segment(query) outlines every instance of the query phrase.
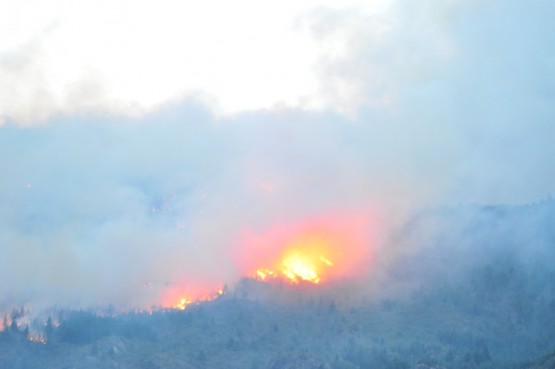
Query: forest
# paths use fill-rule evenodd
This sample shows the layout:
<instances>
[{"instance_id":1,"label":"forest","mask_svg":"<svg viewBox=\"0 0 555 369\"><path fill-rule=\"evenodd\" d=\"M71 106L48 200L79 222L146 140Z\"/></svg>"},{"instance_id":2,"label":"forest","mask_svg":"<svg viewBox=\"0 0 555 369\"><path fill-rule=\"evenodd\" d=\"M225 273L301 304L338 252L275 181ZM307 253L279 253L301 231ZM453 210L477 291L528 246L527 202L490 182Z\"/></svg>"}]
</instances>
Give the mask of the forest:
<instances>
[{"instance_id":1,"label":"forest","mask_svg":"<svg viewBox=\"0 0 555 369\"><path fill-rule=\"evenodd\" d=\"M301 293L295 286L280 282L268 283L246 278L217 299L190 305L185 310L161 309L120 313L66 308L54 309L38 323L25 320L25 308L16 309L5 315L0 340L0 368L18 369L35 368L263 368L350 369L383 368L393 369L462 368L551 368L555 360L555 262L555 201L547 200L541 203L522 206L443 208L420 214L399 231L396 242L418 239L427 244L398 261L390 271L392 281L405 282L412 281L415 287L394 296L376 298L362 293L346 302L331 294L319 294L313 288ZM441 224L425 237L418 234L430 224Z\"/></svg>"}]
</instances>

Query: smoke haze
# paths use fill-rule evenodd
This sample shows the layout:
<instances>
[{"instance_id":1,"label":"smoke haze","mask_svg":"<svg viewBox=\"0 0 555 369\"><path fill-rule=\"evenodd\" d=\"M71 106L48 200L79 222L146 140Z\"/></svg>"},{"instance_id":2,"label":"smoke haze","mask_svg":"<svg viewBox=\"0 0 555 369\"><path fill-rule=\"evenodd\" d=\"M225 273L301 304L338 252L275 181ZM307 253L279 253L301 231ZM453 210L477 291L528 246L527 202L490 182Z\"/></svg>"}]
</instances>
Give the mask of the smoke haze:
<instances>
[{"instance_id":1,"label":"smoke haze","mask_svg":"<svg viewBox=\"0 0 555 369\"><path fill-rule=\"evenodd\" d=\"M466 271L477 264L470 246L484 241L479 238L440 251L436 261L419 256L439 229L444 233L464 227L482 214L476 204L529 204L548 198L555 192L555 124L555 25L555 6L550 1L456 1L442 2L429 0L418 5L402 1L361 3L342 8L324 4L285 12L317 51L306 58L313 80L277 95L265 93L276 85L253 84L266 70L249 73L255 47L244 49L235 78L227 80L226 90L203 80L177 85L163 85L163 94L135 96L106 88L119 82L100 66L102 78L89 75L76 92L67 92L67 78L42 80L41 74L51 75L56 39L39 47L21 46L17 55L9 48L0 49L1 118L0 135L0 305L141 306L159 304L166 288L178 285L186 290L213 289L238 281L245 272L235 260L244 232L265 233L277 225L307 222L329 213L368 214L376 220L365 245L376 255L361 277L386 289L404 270L415 286L445 274L447 259ZM413 217L433 208L465 206L468 221L452 225L432 217L407 238L399 236ZM534 232L521 228L521 219L508 217L500 233L512 232L531 248L518 251L521 260L537 259L546 254L532 245L545 243ZM139 82L141 91L157 90L150 79L167 78L163 63L141 82L141 72L131 68L129 91ZM231 95L257 96L259 86L263 101L232 104ZM289 79L306 70L284 65ZM132 53L117 60L130 65L139 57ZM198 56L219 65L226 62L208 54ZM295 50L276 46L279 52L291 55ZM486 224L498 224L495 217L482 218ZM201 71L214 78L215 69ZM227 69L221 73L227 77L236 71Z\"/></svg>"}]
</instances>

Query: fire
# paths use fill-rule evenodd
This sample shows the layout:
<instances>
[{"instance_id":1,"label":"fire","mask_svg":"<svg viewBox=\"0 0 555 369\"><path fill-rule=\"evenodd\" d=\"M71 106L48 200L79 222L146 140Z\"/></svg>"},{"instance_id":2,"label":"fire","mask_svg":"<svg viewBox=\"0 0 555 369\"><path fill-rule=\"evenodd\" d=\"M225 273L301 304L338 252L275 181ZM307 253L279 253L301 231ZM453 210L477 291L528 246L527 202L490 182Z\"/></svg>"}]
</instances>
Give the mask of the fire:
<instances>
[{"instance_id":1,"label":"fire","mask_svg":"<svg viewBox=\"0 0 555 369\"><path fill-rule=\"evenodd\" d=\"M322 275L328 268L333 267L334 263L329 258L333 251L331 247L332 242L321 235L309 233L301 236L286 247L286 249L279 259L279 264L271 268L265 268L257 269L255 277L262 281L280 276L293 283L297 284L304 281L316 284L320 283L322 279Z\"/></svg>"},{"instance_id":2,"label":"fire","mask_svg":"<svg viewBox=\"0 0 555 369\"><path fill-rule=\"evenodd\" d=\"M262 269L258 269L256 272L256 277L261 280L265 280L269 278L277 277L277 275L275 271L269 269L263 268Z\"/></svg>"},{"instance_id":3,"label":"fire","mask_svg":"<svg viewBox=\"0 0 555 369\"><path fill-rule=\"evenodd\" d=\"M368 218L357 215L336 214L289 225L282 225L261 234L248 233L243 240L242 254L238 255L238 261L248 274L261 281L279 278L293 284L304 282L315 284L321 284L333 279L350 277L361 273L371 257L370 248L372 239L368 233L372 228Z\"/></svg>"},{"instance_id":4,"label":"fire","mask_svg":"<svg viewBox=\"0 0 555 369\"><path fill-rule=\"evenodd\" d=\"M305 258L301 255L295 254L294 255L287 257L283 260L283 266L282 273L294 283L298 283L299 279L311 282L316 284L320 282L320 278L316 270L316 265L312 261Z\"/></svg>"},{"instance_id":5,"label":"fire","mask_svg":"<svg viewBox=\"0 0 555 369\"><path fill-rule=\"evenodd\" d=\"M306 286L308 284L320 285L361 276L371 264L372 252L376 244L376 235L377 225L376 220L365 212L339 212L319 216L314 218L282 223L258 232L247 230L242 233L237 241L239 247L235 248L232 256L241 276L251 277L261 281L281 280L294 285ZM223 281L199 277L191 279L195 284L191 285L184 279L164 288L160 304L163 308L184 310L192 305L214 300L224 294L224 289L219 287Z\"/></svg>"},{"instance_id":6,"label":"fire","mask_svg":"<svg viewBox=\"0 0 555 369\"><path fill-rule=\"evenodd\" d=\"M225 288L219 288L213 292L204 292L200 289L173 287L165 291L162 306L166 308L185 310L189 306L193 304L198 304L202 302L211 301L215 300L225 293Z\"/></svg>"},{"instance_id":7,"label":"fire","mask_svg":"<svg viewBox=\"0 0 555 369\"><path fill-rule=\"evenodd\" d=\"M195 301L190 298L184 297L180 299L174 307L178 309L183 310Z\"/></svg>"}]
</instances>

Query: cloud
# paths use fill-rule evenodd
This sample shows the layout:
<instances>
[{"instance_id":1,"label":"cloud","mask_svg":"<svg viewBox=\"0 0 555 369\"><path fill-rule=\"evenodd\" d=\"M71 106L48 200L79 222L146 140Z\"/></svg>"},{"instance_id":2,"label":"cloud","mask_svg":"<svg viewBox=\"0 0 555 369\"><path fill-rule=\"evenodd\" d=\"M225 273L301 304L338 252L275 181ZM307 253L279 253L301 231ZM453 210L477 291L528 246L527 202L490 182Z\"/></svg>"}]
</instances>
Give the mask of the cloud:
<instances>
[{"instance_id":1,"label":"cloud","mask_svg":"<svg viewBox=\"0 0 555 369\"><path fill-rule=\"evenodd\" d=\"M312 71L322 47L314 43L310 35L298 26L297 18L321 4L317 1L303 2L287 1L272 5L246 0L232 2L210 1L201 3L166 0L154 3L150 1L84 1L77 6L61 0L53 0L46 5L35 0L26 0L2 10L0 22L4 36L0 41L0 84L18 87L1 95L0 117L29 125L57 116L92 110L127 116L138 116L155 110L168 103L193 95L212 106L213 111L225 114L284 105L311 108L322 108L317 77ZM374 13L385 0L328 2L327 6L338 9L357 5L360 11ZM12 68L14 58L20 59L17 68Z\"/></svg>"}]
</instances>

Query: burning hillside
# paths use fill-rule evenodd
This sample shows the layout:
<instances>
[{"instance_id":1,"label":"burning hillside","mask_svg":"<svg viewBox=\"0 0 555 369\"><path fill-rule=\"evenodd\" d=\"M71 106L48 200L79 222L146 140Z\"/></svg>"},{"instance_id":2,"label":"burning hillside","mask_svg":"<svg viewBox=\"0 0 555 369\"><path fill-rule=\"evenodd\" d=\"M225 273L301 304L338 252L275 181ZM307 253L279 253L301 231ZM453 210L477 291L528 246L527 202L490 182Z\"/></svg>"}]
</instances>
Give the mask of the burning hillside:
<instances>
[{"instance_id":1,"label":"burning hillside","mask_svg":"<svg viewBox=\"0 0 555 369\"><path fill-rule=\"evenodd\" d=\"M262 281L279 278L293 284L297 284L302 281L315 284L319 284L338 279L348 279L360 275L367 269L372 257L372 233L375 228L367 216L356 214L334 214L293 223L281 224L257 233L250 231L244 233L240 251L236 256L236 261L244 275L250 276Z\"/></svg>"},{"instance_id":2,"label":"burning hillside","mask_svg":"<svg viewBox=\"0 0 555 369\"><path fill-rule=\"evenodd\" d=\"M241 235L233 258L241 278L252 278L262 282L282 281L293 286L308 285L322 286L334 281L354 279L364 274L371 264L375 241L376 221L367 215L358 213L334 213L307 219L278 224L256 232L248 230ZM162 297L161 307L167 308L184 309L191 304L215 299L224 294L224 285L234 281L224 281L205 283L196 280L197 285L179 283L165 288Z\"/></svg>"},{"instance_id":3,"label":"burning hillside","mask_svg":"<svg viewBox=\"0 0 555 369\"><path fill-rule=\"evenodd\" d=\"M216 299L223 295L225 291L224 287L213 289L207 287L187 288L179 287L180 286L168 288L164 291L161 307L166 308L184 310L190 305L208 301L211 301Z\"/></svg>"}]
</instances>

